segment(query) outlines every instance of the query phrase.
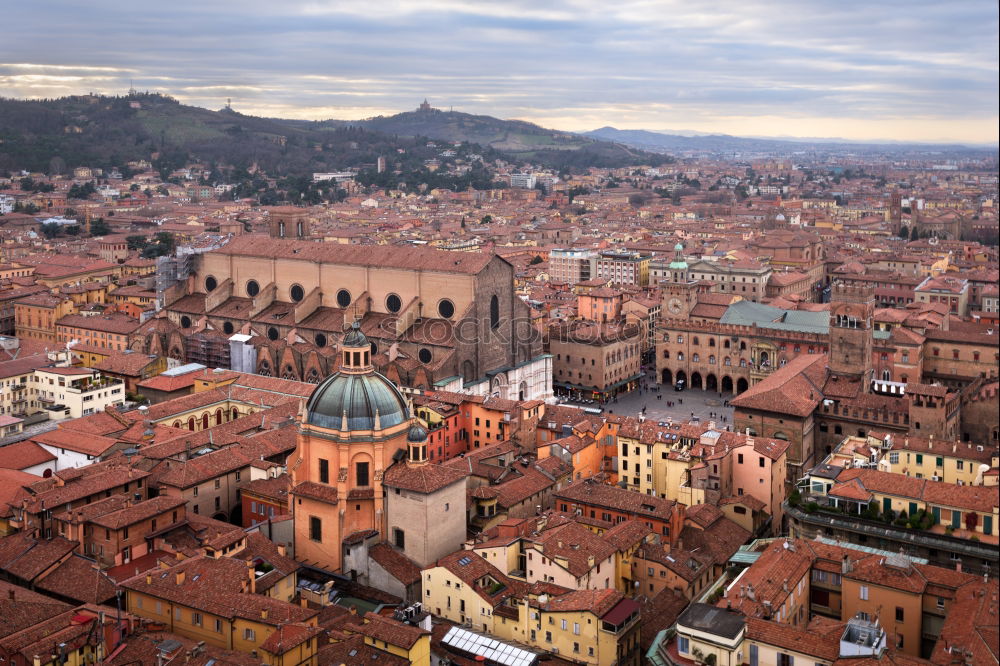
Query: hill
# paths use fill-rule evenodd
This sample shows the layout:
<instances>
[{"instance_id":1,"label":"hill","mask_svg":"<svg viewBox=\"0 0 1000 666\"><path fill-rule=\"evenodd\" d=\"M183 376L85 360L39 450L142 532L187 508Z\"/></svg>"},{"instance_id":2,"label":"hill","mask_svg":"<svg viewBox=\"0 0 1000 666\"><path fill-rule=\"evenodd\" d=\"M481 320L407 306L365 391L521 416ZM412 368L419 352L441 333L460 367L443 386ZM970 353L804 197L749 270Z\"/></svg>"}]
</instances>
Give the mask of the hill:
<instances>
[{"instance_id":1,"label":"hill","mask_svg":"<svg viewBox=\"0 0 1000 666\"><path fill-rule=\"evenodd\" d=\"M615 167L663 164L671 159L614 142L546 128L522 120L502 120L491 116L430 109L377 117L359 121L328 121L335 126L351 125L388 134L414 137L421 136L439 140L475 143L495 150L515 161L530 162L556 168L573 167Z\"/></svg>"},{"instance_id":2,"label":"hill","mask_svg":"<svg viewBox=\"0 0 1000 666\"><path fill-rule=\"evenodd\" d=\"M888 142L884 143L874 142L869 143L830 139L802 138L776 139L753 137L739 137L721 134L688 133L683 135L643 130L624 130L608 126L586 132L585 136L603 140L617 142L643 150L672 153L692 151L718 154L723 153L746 152L785 154L808 152L825 152L830 153L853 152L907 154L922 153L948 153L965 154L993 150L985 147L973 147L954 144L929 144Z\"/></svg>"},{"instance_id":3,"label":"hill","mask_svg":"<svg viewBox=\"0 0 1000 666\"><path fill-rule=\"evenodd\" d=\"M299 174L373 164L379 156L403 148L412 159L432 158L435 151L421 148L417 141L388 136L359 127L334 127L317 123L253 117L227 109L216 111L184 105L169 97L156 94L137 94L126 97L78 96L49 100L22 100L0 99L0 170L25 169L50 172L52 159L59 158L68 167L83 165L103 167L122 166L129 160L154 159L161 169L175 168L188 160L234 165L241 170L255 163L274 175Z\"/></svg>"},{"instance_id":4,"label":"hill","mask_svg":"<svg viewBox=\"0 0 1000 666\"><path fill-rule=\"evenodd\" d=\"M426 144L429 139L466 143L462 153L478 153L488 161L501 157L559 168L611 167L662 163L671 159L614 143L546 129L523 121L505 121L490 117L438 111L407 113L358 121L310 121L254 117L225 108L217 111L186 105L160 94L134 94L121 97L89 95L47 100L0 99L0 170L24 169L45 172L78 166L121 167L130 160L151 160L164 173L192 160L233 166L242 171L255 163L274 176L300 176L319 171L371 167L380 155L392 155L397 167L407 172L421 171L425 160L439 157L440 150Z\"/></svg>"}]
</instances>

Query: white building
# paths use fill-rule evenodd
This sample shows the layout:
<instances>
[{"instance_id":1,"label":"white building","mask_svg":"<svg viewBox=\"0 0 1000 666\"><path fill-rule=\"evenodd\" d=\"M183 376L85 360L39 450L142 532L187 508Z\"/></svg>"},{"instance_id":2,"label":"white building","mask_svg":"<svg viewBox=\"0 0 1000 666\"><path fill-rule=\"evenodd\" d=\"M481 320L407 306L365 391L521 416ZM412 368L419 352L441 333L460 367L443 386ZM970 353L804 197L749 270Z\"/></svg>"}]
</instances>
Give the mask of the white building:
<instances>
[{"instance_id":1,"label":"white building","mask_svg":"<svg viewBox=\"0 0 1000 666\"><path fill-rule=\"evenodd\" d=\"M510 180L510 186L516 188L532 189L536 186L537 179L534 174L529 174L521 173L519 174L510 174L509 178Z\"/></svg>"},{"instance_id":2,"label":"white building","mask_svg":"<svg viewBox=\"0 0 1000 666\"><path fill-rule=\"evenodd\" d=\"M124 382L104 377L96 370L77 367L48 367L35 370L32 379L36 392L36 400L42 408L48 411L50 419L78 418L104 410L110 405L123 404L125 396Z\"/></svg>"}]
</instances>

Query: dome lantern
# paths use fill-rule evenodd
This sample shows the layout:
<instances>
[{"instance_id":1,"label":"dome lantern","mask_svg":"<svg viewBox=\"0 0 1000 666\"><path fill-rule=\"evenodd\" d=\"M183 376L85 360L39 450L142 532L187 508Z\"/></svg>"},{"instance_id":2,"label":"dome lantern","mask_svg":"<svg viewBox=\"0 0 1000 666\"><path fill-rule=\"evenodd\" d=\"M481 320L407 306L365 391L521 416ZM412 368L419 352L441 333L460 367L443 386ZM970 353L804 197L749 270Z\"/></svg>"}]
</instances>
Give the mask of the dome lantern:
<instances>
[{"instance_id":1,"label":"dome lantern","mask_svg":"<svg viewBox=\"0 0 1000 666\"><path fill-rule=\"evenodd\" d=\"M361 331L360 321L356 319L341 343L341 349L342 371L349 373L365 373L372 371L371 356L371 344Z\"/></svg>"},{"instance_id":2,"label":"dome lantern","mask_svg":"<svg viewBox=\"0 0 1000 666\"><path fill-rule=\"evenodd\" d=\"M428 431L418 422L414 422L410 428L407 435L408 457L408 462L412 464L422 464L427 462L427 449Z\"/></svg>"},{"instance_id":3,"label":"dome lantern","mask_svg":"<svg viewBox=\"0 0 1000 666\"><path fill-rule=\"evenodd\" d=\"M305 423L337 431L346 434L356 431L375 432L397 427L408 420L410 409L406 399L397 387L387 378L375 371L371 363L371 345L361 331L359 322L355 321L341 344L342 364L340 371L321 382L312 393L306 405Z\"/></svg>"}]
</instances>

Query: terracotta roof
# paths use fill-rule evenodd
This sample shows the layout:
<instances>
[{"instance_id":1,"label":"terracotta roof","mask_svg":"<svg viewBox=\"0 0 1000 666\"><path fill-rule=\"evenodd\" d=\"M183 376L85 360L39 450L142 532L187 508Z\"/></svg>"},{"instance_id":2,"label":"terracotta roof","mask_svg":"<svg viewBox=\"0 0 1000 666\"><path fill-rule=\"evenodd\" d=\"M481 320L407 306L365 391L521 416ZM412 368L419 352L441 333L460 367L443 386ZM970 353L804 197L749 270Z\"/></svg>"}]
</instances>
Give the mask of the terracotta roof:
<instances>
[{"instance_id":1,"label":"terracotta roof","mask_svg":"<svg viewBox=\"0 0 1000 666\"><path fill-rule=\"evenodd\" d=\"M77 433L60 428L31 436L31 441L58 449L64 449L92 456L99 457L115 445L116 439L95 435L84 438Z\"/></svg>"},{"instance_id":2,"label":"terracotta roof","mask_svg":"<svg viewBox=\"0 0 1000 666\"><path fill-rule=\"evenodd\" d=\"M374 266L449 273L476 274L483 270L494 255L475 252L453 252L408 246L370 245L361 247L341 244L291 240L281 240L263 236L245 235L236 237L226 245L212 253L239 256L250 256L276 259L299 260L306 262L360 266Z\"/></svg>"},{"instance_id":3,"label":"terracotta roof","mask_svg":"<svg viewBox=\"0 0 1000 666\"><path fill-rule=\"evenodd\" d=\"M345 625L344 630L361 634L386 643L408 650L413 647L422 636L429 636L431 633L417 626L407 625L390 618L369 612L365 614L363 623L354 623Z\"/></svg>"},{"instance_id":4,"label":"terracotta roof","mask_svg":"<svg viewBox=\"0 0 1000 666\"><path fill-rule=\"evenodd\" d=\"M794 415L803 418L809 416L823 399L823 386L826 375L827 356L823 354L798 356L779 369L729 402L738 409L747 409Z\"/></svg>"},{"instance_id":5,"label":"terracotta roof","mask_svg":"<svg viewBox=\"0 0 1000 666\"><path fill-rule=\"evenodd\" d=\"M403 461L392 465L384 473L383 482L385 486L427 494L433 493L452 484L465 480L466 474L459 469L435 464L414 464Z\"/></svg>"},{"instance_id":6,"label":"terracotta roof","mask_svg":"<svg viewBox=\"0 0 1000 666\"><path fill-rule=\"evenodd\" d=\"M408 585L420 582L421 569L417 564L385 542L381 542L371 547L368 552L369 558L380 566L404 585Z\"/></svg>"},{"instance_id":7,"label":"terracotta roof","mask_svg":"<svg viewBox=\"0 0 1000 666\"><path fill-rule=\"evenodd\" d=\"M249 582L247 564L240 560L226 557L216 558L198 556L179 563L168 569L136 576L122 582L121 587L157 598L194 608L229 619L241 618L278 627L288 623L305 621L318 614L317 610L312 610L280 600L246 592ZM178 583L178 577L182 573L184 578Z\"/></svg>"},{"instance_id":8,"label":"terracotta roof","mask_svg":"<svg viewBox=\"0 0 1000 666\"><path fill-rule=\"evenodd\" d=\"M555 498L590 506L604 507L642 517L650 517L669 522L673 516L676 505L674 501L628 490L589 479L574 482L553 494Z\"/></svg>"},{"instance_id":9,"label":"terracotta roof","mask_svg":"<svg viewBox=\"0 0 1000 666\"><path fill-rule=\"evenodd\" d=\"M23 440L0 448L0 469L22 470L26 468L55 460L57 457L31 440Z\"/></svg>"}]
</instances>

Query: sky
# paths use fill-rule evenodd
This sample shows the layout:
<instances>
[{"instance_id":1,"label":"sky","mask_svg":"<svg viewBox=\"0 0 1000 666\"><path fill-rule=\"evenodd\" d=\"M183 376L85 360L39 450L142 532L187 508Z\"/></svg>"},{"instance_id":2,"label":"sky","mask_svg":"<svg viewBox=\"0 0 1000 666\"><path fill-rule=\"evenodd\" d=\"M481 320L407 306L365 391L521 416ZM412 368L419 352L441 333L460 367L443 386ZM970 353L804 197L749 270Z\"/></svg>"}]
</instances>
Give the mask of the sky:
<instances>
[{"instance_id":1,"label":"sky","mask_svg":"<svg viewBox=\"0 0 1000 666\"><path fill-rule=\"evenodd\" d=\"M5 35L0 45L0 96L23 98L55 97L92 92L123 95L130 87L168 94L186 103L218 110L231 97L233 108L246 114L305 119L357 119L414 109L425 97L438 108L527 120L561 130L582 131L608 125L620 128L714 132L743 136L839 137L856 140L998 142L998 3L994 0L972 1L877 0L789 1L522 0L343 0L130 0L31 0L4 4Z\"/></svg>"}]
</instances>

